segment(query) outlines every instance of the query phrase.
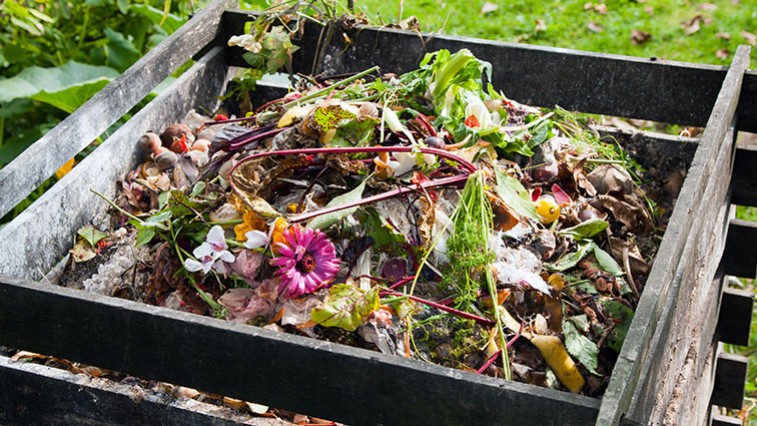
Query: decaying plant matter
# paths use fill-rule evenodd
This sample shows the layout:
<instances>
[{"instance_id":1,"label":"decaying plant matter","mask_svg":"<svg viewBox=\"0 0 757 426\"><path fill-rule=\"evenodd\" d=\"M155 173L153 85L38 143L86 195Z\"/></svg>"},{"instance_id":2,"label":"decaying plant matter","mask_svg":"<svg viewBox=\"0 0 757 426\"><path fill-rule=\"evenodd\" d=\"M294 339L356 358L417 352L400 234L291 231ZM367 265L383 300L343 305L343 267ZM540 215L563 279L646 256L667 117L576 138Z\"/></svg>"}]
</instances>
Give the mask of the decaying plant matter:
<instances>
[{"instance_id":1,"label":"decaying plant matter","mask_svg":"<svg viewBox=\"0 0 757 426\"><path fill-rule=\"evenodd\" d=\"M650 267L650 250L660 226L641 185L643 169L564 110L545 111L514 102L485 83L492 69L465 49L455 53L440 51L426 56L418 70L402 75L382 74L376 69L341 78L302 78L287 96L258 107L254 113L237 120L218 114L214 120L190 111L183 122L167 126L160 134L147 132L139 142L147 159L119 183L111 230L84 229L72 257L78 263L92 262L97 253L134 252L131 291L118 294L154 304L337 342L494 376L596 396L603 391L627 331ZM106 285L97 277L107 273L107 263L82 285L108 294L124 288L122 284ZM260 49L255 38L235 41ZM124 271L112 283L123 281Z\"/></svg>"}]
</instances>

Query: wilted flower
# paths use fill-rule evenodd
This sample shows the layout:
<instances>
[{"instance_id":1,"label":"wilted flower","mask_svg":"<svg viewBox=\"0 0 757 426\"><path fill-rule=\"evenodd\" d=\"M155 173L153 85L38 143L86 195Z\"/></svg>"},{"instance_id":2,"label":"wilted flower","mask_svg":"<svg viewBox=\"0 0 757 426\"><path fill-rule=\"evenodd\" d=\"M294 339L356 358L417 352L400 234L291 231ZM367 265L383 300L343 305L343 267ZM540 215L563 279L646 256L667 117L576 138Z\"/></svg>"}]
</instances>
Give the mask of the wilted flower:
<instances>
[{"instance_id":1,"label":"wilted flower","mask_svg":"<svg viewBox=\"0 0 757 426\"><path fill-rule=\"evenodd\" d=\"M272 261L274 265L281 268L275 274L281 281L279 292L286 297L293 298L308 294L329 283L339 269L339 260L336 256L334 246L322 231L311 229L303 229L300 225L295 225L283 232L285 243L277 243L279 256Z\"/></svg>"},{"instance_id":2,"label":"wilted flower","mask_svg":"<svg viewBox=\"0 0 757 426\"><path fill-rule=\"evenodd\" d=\"M188 258L184 261L184 265L187 270L191 272L202 271L206 274L213 268L220 272L225 273L226 269L222 262L232 263L235 259L233 254L227 250L228 247L226 243L223 229L219 225L215 225L209 231L206 238L206 242L203 243L193 251L193 256L198 260Z\"/></svg>"}]
</instances>

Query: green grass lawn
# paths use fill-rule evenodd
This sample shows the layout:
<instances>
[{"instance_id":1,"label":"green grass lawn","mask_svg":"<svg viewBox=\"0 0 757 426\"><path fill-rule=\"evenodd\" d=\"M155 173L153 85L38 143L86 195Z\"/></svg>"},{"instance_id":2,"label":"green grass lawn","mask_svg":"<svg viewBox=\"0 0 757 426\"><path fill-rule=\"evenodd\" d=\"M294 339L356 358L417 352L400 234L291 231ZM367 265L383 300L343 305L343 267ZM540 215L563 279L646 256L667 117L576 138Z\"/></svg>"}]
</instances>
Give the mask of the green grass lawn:
<instances>
[{"instance_id":1,"label":"green grass lawn","mask_svg":"<svg viewBox=\"0 0 757 426\"><path fill-rule=\"evenodd\" d=\"M646 57L652 56L672 60L718 64L728 64L731 56L739 44L755 43L753 34L757 33L757 0L730 1L723 0L706 3L683 1L615 1L589 3L583 0L555 1L527 1L511 2L492 0L463 1L459 0L428 0L397 2L387 2L376 0L356 0L356 8L376 22L395 22L400 17L416 16L425 31L509 41ZM636 31L647 33L650 37L637 36L636 41L632 41L632 34Z\"/></svg>"}]
</instances>

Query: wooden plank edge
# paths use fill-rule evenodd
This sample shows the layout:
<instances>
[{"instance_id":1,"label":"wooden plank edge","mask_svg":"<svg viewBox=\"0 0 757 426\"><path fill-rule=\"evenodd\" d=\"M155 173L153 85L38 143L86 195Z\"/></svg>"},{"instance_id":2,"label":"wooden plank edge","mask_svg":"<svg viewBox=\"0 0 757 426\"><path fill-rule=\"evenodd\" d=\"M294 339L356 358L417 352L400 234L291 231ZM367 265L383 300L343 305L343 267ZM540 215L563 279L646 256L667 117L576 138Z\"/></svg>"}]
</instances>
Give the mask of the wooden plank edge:
<instances>
[{"instance_id":1,"label":"wooden plank edge","mask_svg":"<svg viewBox=\"0 0 757 426\"><path fill-rule=\"evenodd\" d=\"M746 221L739 219L732 219L729 224L726 245L726 249L721 259L726 274L738 277L751 279L757 277L757 222Z\"/></svg>"},{"instance_id":2,"label":"wooden plank edge","mask_svg":"<svg viewBox=\"0 0 757 426\"><path fill-rule=\"evenodd\" d=\"M724 140L735 114L744 73L749 64L749 48L741 46L737 51L719 94L696 154L673 213L648 280L648 284L641 298L600 408L597 425L616 425L628 409L640 375L643 362L649 355L651 342L660 324L658 315L664 308L664 301L679 283L673 286L674 275L694 220L690 212L698 210L709 176L713 171L709 170L721 144L734 142Z\"/></svg>"},{"instance_id":3,"label":"wooden plank edge","mask_svg":"<svg viewBox=\"0 0 757 426\"><path fill-rule=\"evenodd\" d=\"M187 61L201 48L215 39L222 12L227 8L238 4L238 0L215 0L111 82L55 127L0 170L0 217L5 215L64 164L104 132L150 92L158 84Z\"/></svg>"},{"instance_id":4,"label":"wooden plank edge","mask_svg":"<svg viewBox=\"0 0 757 426\"><path fill-rule=\"evenodd\" d=\"M116 182L124 177L145 154L138 149L137 140L148 129L157 129L182 118L188 110L187 105L211 107L215 103L226 79L227 69L224 63L224 49L217 48L195 64L130 120L113 134L75 168L17 217L0 230L0 274L33 279L39 279L72 248L76 230L89 223L100 225L107 222L106 212L110 208L104 201L91 192L90 187L111 198L115 196L117 188ZM39 229L39 224L45 224L45 229Z\"/></svg>"},{"instance_id":5,"label":"wooden plank edge","mask_svg":"<svg viewBox=\"0 0 757 426\"><path fill-rule=\"evenodd\" d=\"M711 417L710 426L743 426L743 420L735 417L726 416L721 414L713 413Z\"/></svg>"},{"instance_id":6,"label":"wooden plank edge","mask_svg":"<svg viewBox=\"0 0 757 426\"><path fill-rule=\"evenodd\" d=\"M754 293L750 290L743 290L726 287L723 292L716 333L716 337L721 342L745 347L749 346L749 339L751 331L752 317L754 306Z\"/></svg>"},{"instance_id":7,"label":"wooden plank edge","mask_svg":"<svg viewBox=\"0 0 757 426\"><path fill-rule=\"evenodd\" d=\"M749 361L747 357L741 355L725 353L720 353L717 358L717 362L715 374L715 379L710 404L737 410L742 408Z\"/></svg>"},{"instance_id":8,"label":"wooden plank edge","mask_svg":"<svg viewBox=\"0 0 757 426\"><path fill-rule=\"evenodd\" d=\"M466 422L474 417L479 424L519 424L539 413L539 424L585 424L594 422L600 403L597 399L479 375L370 351L259 328L44 284L3 277L0 286L0 344L46 354L122 372L147 379L154 379L348 423L421 424Z\"/></svg>"},{"instance_id":9,"label":"wooden plank edge","mask_svg":"<svg viewBox=\"0 0 757 426\"><path fill-rule=\"evenodd\" d=\"M136 386L117 383L107 379L91 377L33 363L15 362L0 356L0 386L3 390L0 394L0 422L4 425L20 425L39 424L64 426L73 424L142 425L180 426L189 425L233 426L241 423L260 426L279 426L287 423L273 419L256 418L225 408L185 398L175 398Z\"/></svg>"}]
</instances>

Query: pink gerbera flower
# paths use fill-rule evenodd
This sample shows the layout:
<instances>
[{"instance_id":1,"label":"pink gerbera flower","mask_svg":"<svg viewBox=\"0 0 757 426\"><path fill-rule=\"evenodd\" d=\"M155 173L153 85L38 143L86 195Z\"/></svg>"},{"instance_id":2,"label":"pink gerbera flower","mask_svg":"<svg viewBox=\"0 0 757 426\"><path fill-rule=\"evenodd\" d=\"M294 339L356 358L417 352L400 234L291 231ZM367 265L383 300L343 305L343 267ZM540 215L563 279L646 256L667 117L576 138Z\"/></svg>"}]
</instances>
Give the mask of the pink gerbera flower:
<instances>
[{"instance_id":1,"label":"pink gerbera flower","mask_svg":"<svg viewBox=\"0 0 757 426\"><path fill-rule=\"evenodd\" d=\"M339 260L336 256L334 246L321 230L305 229L298 225L294 225L282 233L286 243L278 243L279 256L272 261L274 265L281 268L275 274L281 281L278 292L288 298L295 298L305 294L309 294L330 283L339 268Z\"/></svg>"}]
</instances>

